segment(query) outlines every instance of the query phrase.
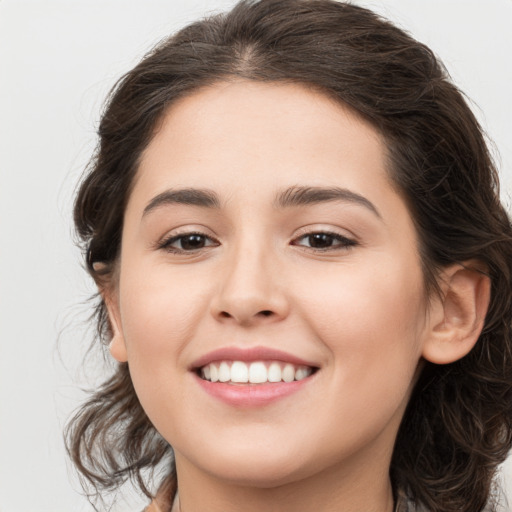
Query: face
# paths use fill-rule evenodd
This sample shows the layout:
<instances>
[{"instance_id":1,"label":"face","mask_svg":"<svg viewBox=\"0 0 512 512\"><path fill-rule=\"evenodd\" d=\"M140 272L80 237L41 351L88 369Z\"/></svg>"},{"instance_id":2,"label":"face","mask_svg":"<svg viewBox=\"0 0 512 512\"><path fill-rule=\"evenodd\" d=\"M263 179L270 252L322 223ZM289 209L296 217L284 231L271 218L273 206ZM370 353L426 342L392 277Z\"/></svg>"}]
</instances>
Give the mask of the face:
<instances>
[{"instance_id":1,"label":"face","mask_svg":"<svg viewBox=\"0 0 512 512\"><path fill-rule=\"evenodd\" d=\"M240 81L207 87L173 104L144 154L125 213L119 273L109 310L117 332L111 349L116 358L127 361L140 402L157 429L174 448L178 468L187 466L226 480L269 487L311 476L325 470L354 471L373 464L388 464L397 430L414 381L428 329L423 281L415 231L409 212L387 176L385 144L377 131L355 114L318 93L296 85L266 84Z\"/></svg>"}]
</instances>

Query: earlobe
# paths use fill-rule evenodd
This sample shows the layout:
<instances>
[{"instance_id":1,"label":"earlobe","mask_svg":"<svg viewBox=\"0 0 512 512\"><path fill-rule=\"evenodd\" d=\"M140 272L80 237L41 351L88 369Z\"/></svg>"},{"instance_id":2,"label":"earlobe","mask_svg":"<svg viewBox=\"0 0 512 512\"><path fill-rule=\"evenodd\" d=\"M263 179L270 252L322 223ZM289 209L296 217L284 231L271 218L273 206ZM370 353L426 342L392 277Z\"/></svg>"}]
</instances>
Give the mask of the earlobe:
<instances>
[{"instance_id":1,"label":"earlobe","mask_svg":"<svg viewBox=\"0 0 512 512\"><path fill-rule=\"evenodd\" d=\"M110 353L117 361L122 362L127 362L128 358L125 344L123 335L119 331L117 327L113 326L112 325L113 335L112 339L109 345L109 349Z\"/></svg>"},{"instance_id":2,"label":"earlobe","mask_svg":"<svg viewBox=\"0 0 512 512\"><path fill-rule=\"evenodd\" d=\"M115 359L120 362L127 362L128 358L127 353L126 346L120 320L119 307L118 309L117 301L112 299L108 294L103 294L104 302L107 308L109 321L110 323L112 334L112 339L109 345L109 350L112 356Z\"/></svg>"},{"instance_id":3,"label":"earlobe","mask_svg":"<svg viewBox=\"0 0 512 512\"><path fill-rule=\"evenodd\" d=\"M447 268L443 273L440 285L442 295L438 298L433 298L430 310L428 333L423 345L423 357L430 362L438 364L448 364L460 359L469 353L476 343L483 328L490 299L490 278L481 269L481 264L473 262L468 262L463 265L458 264Z\"/></svg>"}]
</instances>

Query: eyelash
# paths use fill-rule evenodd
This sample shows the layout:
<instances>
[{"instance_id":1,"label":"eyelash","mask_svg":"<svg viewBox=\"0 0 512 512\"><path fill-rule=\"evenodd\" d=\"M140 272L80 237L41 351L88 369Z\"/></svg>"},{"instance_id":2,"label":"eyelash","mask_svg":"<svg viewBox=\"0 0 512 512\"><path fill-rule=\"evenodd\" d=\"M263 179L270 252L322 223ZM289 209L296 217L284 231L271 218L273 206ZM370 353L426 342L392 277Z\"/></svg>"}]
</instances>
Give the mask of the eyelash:
<instances>
[{"instance_id":1,"label":"eyelash","mask_svg":"<svg viewBox=\"0 0 512 512\"><path fill-rule=\"evenodd\" d=\"M181 233L177 235L173 235L158 244L158 248L174 254L189 254L196 253L204 248L219 245L219 242L211 237L200 232L189 232ZM201 237L213 241L214 243L207 246L201 247L197 249L188 250L181 248L172 247L172 244L178 241L193 236Z\"/></svg>"},{"instance_id":2,"label":"eyelash","mask_svg":"<svg viewBox=\"0 0 512 512\"><path fill-rule=\"evenodd\" d=\"M306 239L312 237L316 235L322 235L330 237L333 239L333 242L337 241L339 243L334 246L330 246L326 248L320 248L308 247L314 252L324 253L330 251L343 250L347 250L352 247L359 244L354 240L339 234L339 233L328 231L320 230L316 231L307 232L294 239L293 242L296 242L297 240ZM303 247L303 245L294 243L293 245L297 245Z\"/></svg>"},{"instance_id":3,"label":"eyelash","mask_svg":"<svg viewBox=\"0 0 512 512\"><path fill-rule=\"evenodd\" d=\"M218 246L219 242L213 238L200 232L187 232L169 237L158 244L158 248L174 254L192 254L197 253L205 248ZM306 239L318 235L322 235L331 237L333 242L338 242L338 245L320 248L309 247L312 252L319 253L325 253L330 251L343 250L347 250L354 246L358 245L358 242L334 232L320 230L303 233L292 241L292 245L308 248L308 247L301 244L295 243L299 240ZM171 246L175 243L188 237L194 237L193 236L201 237L212 241L214 243L195 249L188 250Z\"/></svg>"}]
</instances>

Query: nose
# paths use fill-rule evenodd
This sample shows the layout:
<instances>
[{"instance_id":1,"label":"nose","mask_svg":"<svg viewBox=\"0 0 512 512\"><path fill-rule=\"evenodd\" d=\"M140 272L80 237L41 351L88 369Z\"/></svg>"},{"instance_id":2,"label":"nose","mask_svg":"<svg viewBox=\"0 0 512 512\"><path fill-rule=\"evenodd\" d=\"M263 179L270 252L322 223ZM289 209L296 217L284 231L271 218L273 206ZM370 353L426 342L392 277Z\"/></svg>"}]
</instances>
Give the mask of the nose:
<instances>
[{"instance_id":1,"label":"nose","mask_svg":"<svg viewBox=\"0 0 512 512\"><path fill-rule=\"evenodd\" d=\"M254 246L249 250L240 250L235 253L219 277L219 284L218 291L212 301L212 313L218 321L238 324L246 327L283 320L289 314L289 303L286 291L282 281L280 266L273 254L261 248L255 250Z\"/></svg>"}]
</instances>

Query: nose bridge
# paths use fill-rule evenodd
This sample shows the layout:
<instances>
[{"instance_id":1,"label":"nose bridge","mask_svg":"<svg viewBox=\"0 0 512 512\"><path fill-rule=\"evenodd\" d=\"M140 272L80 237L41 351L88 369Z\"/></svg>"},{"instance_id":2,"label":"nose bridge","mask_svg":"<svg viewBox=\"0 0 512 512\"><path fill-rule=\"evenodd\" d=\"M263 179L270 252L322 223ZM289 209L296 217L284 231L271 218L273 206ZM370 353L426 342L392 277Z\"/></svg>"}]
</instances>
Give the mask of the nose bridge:
<instances>
[{"instance_id":1,"label":"nose bridge","mask_svg":"<svg viewBox=\"0 0 512 512\"><path fill-rule=\"evenodd\" d=\"M263 240L261 236L255 238L255 234L245 233L237 243L227 253L225 263L225 267L213 309L217 318L231 319L241 324L250 324L256 322L273 320L287 316L287 301L279 282L279 263L271 243Z\"/></svg>"}]
</instances>

